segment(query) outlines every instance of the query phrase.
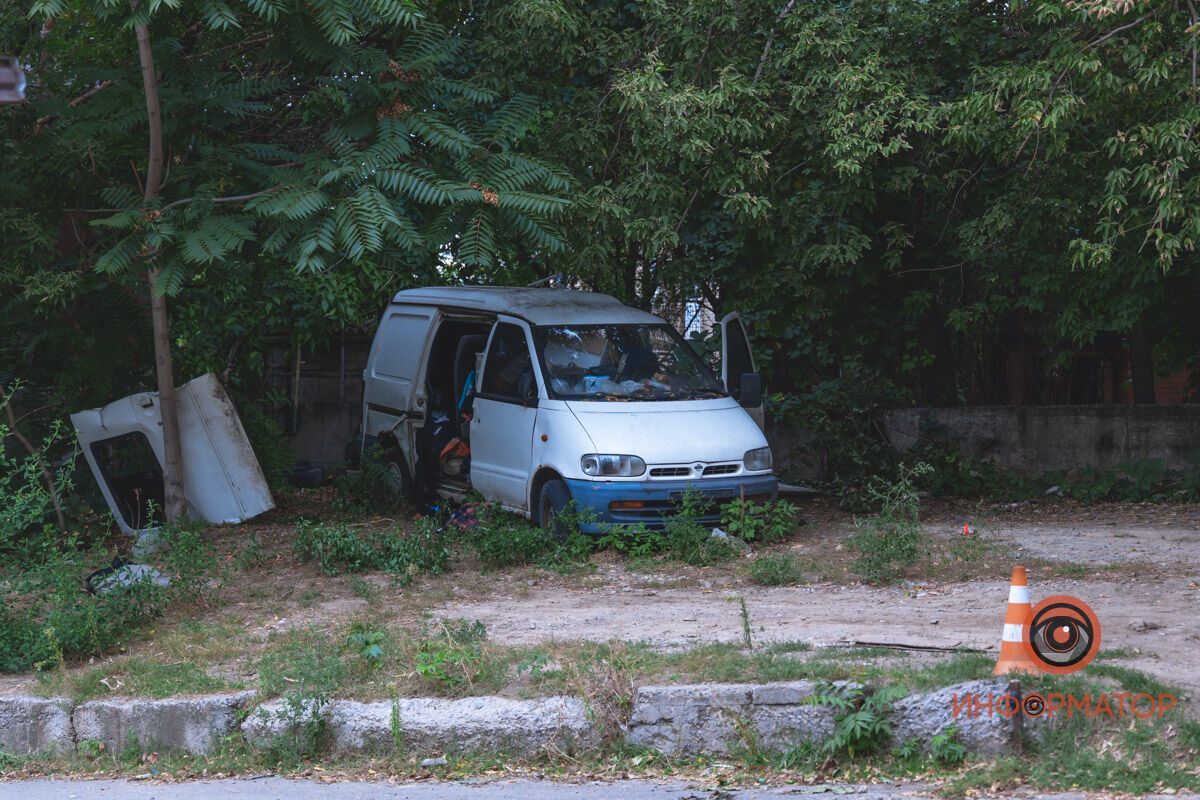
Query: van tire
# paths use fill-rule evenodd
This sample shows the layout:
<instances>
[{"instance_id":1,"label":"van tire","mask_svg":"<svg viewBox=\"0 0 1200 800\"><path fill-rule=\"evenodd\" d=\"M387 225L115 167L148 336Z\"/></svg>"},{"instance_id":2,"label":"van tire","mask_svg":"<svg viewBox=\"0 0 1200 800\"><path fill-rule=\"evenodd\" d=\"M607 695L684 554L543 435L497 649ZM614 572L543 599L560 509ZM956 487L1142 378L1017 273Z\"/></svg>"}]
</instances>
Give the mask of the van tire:
<instances>
[{"instance_id":1,"label":"van tire","mask_svg":"<svg viewBox=\"0 0 1200 800\"><path fill-rule=\"evenodd\" d=\"M537 520L540 527L549 532L557 539L565 539L570 533L569 526L560 518L564 511L570 504L572 499L568 488L564 481L557 479L552 479L545 482L540 489L537 508L538 514Z\"/></svg>"},{"instance_id":2,"label":"van tire","mask_svg":"<svg viewBox=\"0 0 1200 800\"><path fill-rule=\"evenodd\" d=\"M385 458L384 463L391 486L398 496L409 501L414 500L414 486L403 456L398 452Z\"/></svg>"}]
</instances>

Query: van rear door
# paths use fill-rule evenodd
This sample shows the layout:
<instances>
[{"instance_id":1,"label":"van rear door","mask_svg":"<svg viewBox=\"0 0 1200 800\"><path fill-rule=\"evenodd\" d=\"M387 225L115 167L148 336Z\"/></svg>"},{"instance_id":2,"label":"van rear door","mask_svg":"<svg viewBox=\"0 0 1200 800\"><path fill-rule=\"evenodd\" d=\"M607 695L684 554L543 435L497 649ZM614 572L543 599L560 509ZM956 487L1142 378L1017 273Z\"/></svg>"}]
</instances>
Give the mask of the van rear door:
<instances>
[{"instance_id":1,"label":"van rear door","mask_svg":"<svg viewBox=\"0 0 1200 800\"><path fill-rule=\"evenodd\" d=\"M727 313L720 321L721 333L721 378L727 392L741 403L742 400L742 375L756 372L752 354L744 327L737 312ZM761 430L764 426L764 411L761 401L745 409L753 417Z\"/></svg>"},{"instance_id":2,"label":"van rear door","mask_svg":"<svg viewBox=\"0 0 1200 800\"><path fill-rule=\"evenodd\" d=\"M433 307L394 305L386 311L375 337L364 376L364 403L363 432L365 440L393 435L408 461L409 468L413 463L410 429L400 430L401 423L408 419L422 417L425 410L425 398L421 382L428 343L438 312Z\"/></svg>"}]
</instances>

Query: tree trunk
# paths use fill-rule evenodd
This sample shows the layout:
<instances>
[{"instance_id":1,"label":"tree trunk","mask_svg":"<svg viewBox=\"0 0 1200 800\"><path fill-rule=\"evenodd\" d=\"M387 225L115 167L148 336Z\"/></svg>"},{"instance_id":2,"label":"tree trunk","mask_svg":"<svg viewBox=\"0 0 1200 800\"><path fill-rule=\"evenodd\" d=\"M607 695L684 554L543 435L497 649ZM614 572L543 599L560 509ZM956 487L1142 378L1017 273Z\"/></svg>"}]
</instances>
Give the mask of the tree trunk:
<instances>
[{"instance_id":1,"label":"tree trunk","mask_svg":"<svg viewBox=\"0 0 1200 800\"><path fill-rule=\"evenodd\" d=\"M178 416L170 342L167 300L157 287L160 269L153 264L147 274L150 298L156 373L164 447L163 479L164 483L164 517L167 522L175 522L185 514L185 502L182 481L182 458L178 424ZM144 189L144 200L148 203L158 197L163 171L163 151L161 109L158 94L158 84L148 30L145 25L136 25L135 29L147 106L149 129L148 165Z\"/></svg>"},{"instance_id":2,"label":"tree trunk","mask_svg":"<svg viewBox=\"0 0 1200 800\"><path fill-rule=\"evenodd\" d=\"M1144 323L1137 323L1130 332L1130 367L1134 404L1156 404L1154 381L1152 342Z\"/></svg>"}]
</instances>

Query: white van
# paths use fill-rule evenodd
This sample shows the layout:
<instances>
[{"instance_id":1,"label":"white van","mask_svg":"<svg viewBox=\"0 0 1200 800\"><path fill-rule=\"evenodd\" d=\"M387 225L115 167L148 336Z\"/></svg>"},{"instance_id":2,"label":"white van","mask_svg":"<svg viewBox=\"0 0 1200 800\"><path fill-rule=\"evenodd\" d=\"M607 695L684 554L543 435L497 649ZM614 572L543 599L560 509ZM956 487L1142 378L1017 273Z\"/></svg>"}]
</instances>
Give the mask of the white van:
<instances>
[{"instance_id":1,"label":"white van","mask_svg":"<svg viewBox=\"0 0 1200 800\"><path fill-rule=\"evenodd\" d=\"M593 533L615 523L660 524L686 490L694 490L713 501L706 523L715 521L718 503L740 496L761 501L774 498L777 488L771 453L761 427L762 389L740 320L733 313L722 320L720 379L670 324L647 312L629 307L605 294L552 288L448 287L404 290L396 294L380 322L364 374L363 448L376 451L390 470L397 490L414 497L435 495L458 500L472 490L548 529L572 500Z\"/></svg>"}]
</instances>

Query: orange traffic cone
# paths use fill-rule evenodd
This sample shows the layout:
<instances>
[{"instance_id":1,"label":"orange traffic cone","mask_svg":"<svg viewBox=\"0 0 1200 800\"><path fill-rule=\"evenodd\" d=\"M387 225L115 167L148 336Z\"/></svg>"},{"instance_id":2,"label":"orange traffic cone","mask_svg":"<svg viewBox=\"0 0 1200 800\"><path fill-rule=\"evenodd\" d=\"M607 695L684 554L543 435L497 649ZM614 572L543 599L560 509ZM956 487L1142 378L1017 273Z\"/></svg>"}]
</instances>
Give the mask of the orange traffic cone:
<instances>
[{"instance_id":1,"label":"orange traffic cone","mask_svg":"<svg viewBox=\"0 0 1200 800\"><path fill-rule=\"evenodd\" d=\"M1013 570L999 658L993 671L993 675L1001 675L1013 672L1021 672L1038 675L1039 670L1028 656L1022 643L1022 627L1027 615L1031 609L1030 594L1026 570L1023 566L1016 566Z\"/></svg>"}]
</instances>

